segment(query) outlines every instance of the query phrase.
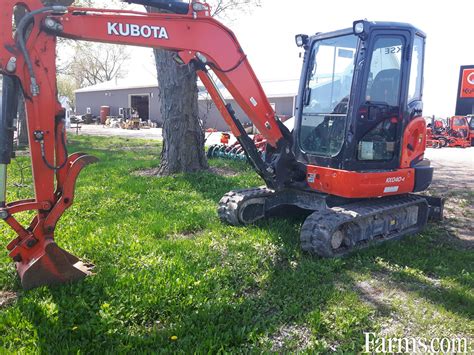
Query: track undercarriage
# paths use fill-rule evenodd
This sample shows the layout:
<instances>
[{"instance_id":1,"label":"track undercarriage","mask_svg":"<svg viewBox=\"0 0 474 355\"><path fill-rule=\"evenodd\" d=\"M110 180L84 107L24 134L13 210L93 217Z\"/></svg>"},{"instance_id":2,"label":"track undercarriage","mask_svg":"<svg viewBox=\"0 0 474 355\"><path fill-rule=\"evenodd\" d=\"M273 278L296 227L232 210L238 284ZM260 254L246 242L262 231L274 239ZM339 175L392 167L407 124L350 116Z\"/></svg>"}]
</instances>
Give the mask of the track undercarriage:
<instances>
[{"instance_id":1,"label":"track undercarriage","mask_svg":"<svg viewBox=\"0 0 474 355\"><path fill-rule=\"evenodd\" d=\"M231 191L222 198L219 204L218 215L223 222L233 225L246 225L268 217L282 210L287 211L290 207L299 209L308 215L302 226L300 235L301 247L304 251L324 257L338 257L346 255L355 250L365 248L376 243L397 239L409 234L415 234L424 229L429 218L441 220L443 211L443 199L411 194L374 199L356 200L338 199L331 196L314 192L289 189L285 189L277 192L266 187L250 189Z\"/></svg>"}]
</instances>

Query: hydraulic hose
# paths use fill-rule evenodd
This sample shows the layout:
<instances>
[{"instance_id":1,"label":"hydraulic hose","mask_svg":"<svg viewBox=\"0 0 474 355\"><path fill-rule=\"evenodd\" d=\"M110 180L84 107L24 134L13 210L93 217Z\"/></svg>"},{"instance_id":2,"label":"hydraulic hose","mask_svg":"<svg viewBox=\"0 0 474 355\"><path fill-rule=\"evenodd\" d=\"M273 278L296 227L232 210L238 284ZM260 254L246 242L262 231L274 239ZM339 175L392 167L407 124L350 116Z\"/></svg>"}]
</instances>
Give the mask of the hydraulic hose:
<instances>
[{"instance_id":1,"label":"hydraulic hose","mask_svg":"<svg viewBox=\"0 0 474 355\"><path fill-rule=\"evenodd\" d=\"M31 84L31 94L36 97L39 93L39 88L36 79L31 58L26 47L26 31L36 15L47 13L66 13L68 9L64 6L50 6L29 12L19 21L17 28L17 43L24 57L27 68L30 76ZM56 171L62 169L67 164L68 156L64 132L61 133L61 142L64 148L65 155L63 163L57 167L49 163L46 158L44 143L44 136L41 131L41 139L38 140L41 146L41 153L43 161L48 168Z\"/></svg>"},{"instance_id":2,"label":"hydraulic hose","mask_svg":"<svg viewBox=\"0 0 474 355\"><path fill-rule=\"evenodd\" d=\"M67 164L68 160L68 156L66 140L64 131L64 127L61 133L61 143L63 146L64 152L64 156L63 161L59 166L55 166L47 161L44 143L43 139L39 141L41 147L41 151L42 159L45 165L50 169L56 171L60 170Z\"/></svg>"},{"instance_id":3,"label":"hydraulic hose","mask_svg":"<svg viewBox=\"0 0 474 355\"><path fill-rule=\"evenodd\" d=\"M30 88L32 96L37 96L39 93L39 88L36 79L31 58L27 50L26 45L26 32L29 25L33 21L35 16L44 13L52 12L59 13L67 13L67 7L61 6L50 6L29 12L21 19L17 26L17 41L19 48L23 55L27 66L30 77L31 83L31 88Z\"/></svg>"}]
</instances>

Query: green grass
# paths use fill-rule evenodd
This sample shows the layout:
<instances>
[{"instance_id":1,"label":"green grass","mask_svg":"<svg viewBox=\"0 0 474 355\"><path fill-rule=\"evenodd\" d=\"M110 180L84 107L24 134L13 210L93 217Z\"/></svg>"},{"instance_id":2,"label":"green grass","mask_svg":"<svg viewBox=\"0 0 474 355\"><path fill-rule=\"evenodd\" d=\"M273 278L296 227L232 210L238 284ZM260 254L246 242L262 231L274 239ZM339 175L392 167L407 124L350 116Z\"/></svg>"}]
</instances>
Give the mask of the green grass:
<instances>
[{"instance_id":1,"label":"green grass","mask_svg":"<svg viewBox=\"0 0 474 355\"><path fill-rule=\"evenodd\" d=\"M70 149L88 152L100 158L100 162L85 169L79 178L75 203L59 222L56 238L61 247L96 265L95 275L73 284L22 292L14 267L5 250L0 254L0 289L17 292L19 296L14 303L0 310L0 350L8 352L45 353L190 352L235 352L288 350L357 352L363 348L364 332L374 331L386 334L434 337L474 335L474 253L449 241L442 226L432 225L422 234L362 251L344 259L326 260L311 257L300 252L298 241L301 218L268 220L249 227L232 227L221 224L216 215L217 204L222 195L232 189L262 185L262 180L244 163L216 161L212 165L239 171L239 176L225 177L206 172L165 178L138 177L132 172L158 166L159 144L151 141L82 137L74 137ZM27 165L27 158L20 158L10 168L9 201L31 196L31 187L16 188L11 185L19 180L19 165ZM4 246L14 237L3 223L1 241ZM27 183L31 184L31 176L27 174ZM26 224L27 214L22 219Z\"/></svg>"}]
</instances>

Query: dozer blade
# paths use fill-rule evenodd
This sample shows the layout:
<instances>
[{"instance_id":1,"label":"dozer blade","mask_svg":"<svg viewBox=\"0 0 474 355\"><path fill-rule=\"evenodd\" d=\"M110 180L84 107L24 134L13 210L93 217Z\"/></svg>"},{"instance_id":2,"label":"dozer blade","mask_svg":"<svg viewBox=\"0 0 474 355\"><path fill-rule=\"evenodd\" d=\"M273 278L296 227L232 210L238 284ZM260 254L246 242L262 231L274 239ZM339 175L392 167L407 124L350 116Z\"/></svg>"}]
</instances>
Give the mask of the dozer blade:
<instances>
[{"instance_id":1,"label":"dozer blade","mask_svg":"<svg viewBox=\"0 0 474 355\"><path fill-rule=\"evenodd\" d=\"M40 256L32 259L29 263L19 262L16 263L18 273L20 277L23 288L27 290L43 286L61 284L78 280L92 274L91 270L94 266L91 264L85 264L75 256L62 249L53 240L44 247L44 253Z\"/></svg>"}]
</instances>

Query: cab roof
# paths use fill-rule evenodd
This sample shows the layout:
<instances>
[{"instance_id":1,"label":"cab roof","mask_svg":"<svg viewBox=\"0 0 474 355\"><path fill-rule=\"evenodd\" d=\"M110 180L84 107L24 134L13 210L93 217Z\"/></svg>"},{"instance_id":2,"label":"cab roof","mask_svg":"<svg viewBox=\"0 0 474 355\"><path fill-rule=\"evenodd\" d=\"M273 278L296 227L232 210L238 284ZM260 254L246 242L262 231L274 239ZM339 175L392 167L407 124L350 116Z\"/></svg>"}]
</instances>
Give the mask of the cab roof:
<instances>
[{"instance_id":1,"label":"cab roof","mask_svg":"<svg viewBox=\"0 0 474 355\"><path fill-rule=\"evenodd\" d=\"M354 22L364 22L365 26L367 32L375 30L407 30L416 34L426 39L426 34L422 31L412 25L408 23L396 22L380 22L364 20ZM353 28L348 28L344 29L322 33L317 33L311 37L312 40L316 40L335 37L353 34L354 32Z\"/></svg>"}]
</instances>

